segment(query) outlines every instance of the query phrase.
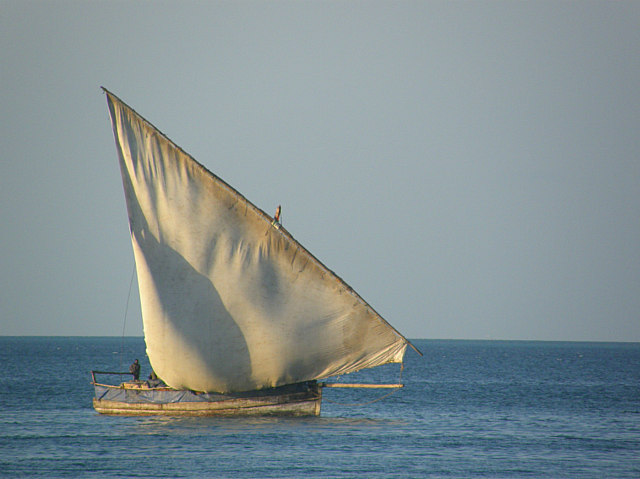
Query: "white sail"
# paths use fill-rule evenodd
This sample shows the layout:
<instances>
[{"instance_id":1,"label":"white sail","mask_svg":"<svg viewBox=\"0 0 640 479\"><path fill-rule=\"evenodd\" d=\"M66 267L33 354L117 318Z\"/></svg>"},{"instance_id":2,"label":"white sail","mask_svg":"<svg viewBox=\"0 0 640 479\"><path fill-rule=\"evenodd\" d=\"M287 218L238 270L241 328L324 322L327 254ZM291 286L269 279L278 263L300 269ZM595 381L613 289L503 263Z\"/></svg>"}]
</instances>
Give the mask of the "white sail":
<instances>
[{"instance_id":1,"label":"white sail","mask_svg":"<svg viewBox=\"0 0 640 479\"><path fill-rule=\"evenodd\" d=\"M391 362L401 362L408 342L345 283L310 254L283 229L274 227L270 217L201 165L115 96L105 90L117 147L127 205L139 287L147 353L154 371L169 385L177 389L213 392L235 392L272 387L347 373Z\"/></svg>"}]
</instances>

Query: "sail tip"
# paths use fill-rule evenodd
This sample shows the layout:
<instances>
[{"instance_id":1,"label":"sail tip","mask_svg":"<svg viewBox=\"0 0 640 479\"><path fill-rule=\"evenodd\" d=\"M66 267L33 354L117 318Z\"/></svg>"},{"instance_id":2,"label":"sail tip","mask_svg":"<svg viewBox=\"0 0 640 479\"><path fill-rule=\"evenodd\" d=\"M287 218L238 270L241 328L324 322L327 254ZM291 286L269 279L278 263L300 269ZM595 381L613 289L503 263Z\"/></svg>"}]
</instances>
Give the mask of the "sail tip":
<instances>
[{"instance_id":1,"label":"sail tip","mask_svg":"<svg viewBox=\"0 0 640 479\"><path fill-rule=\"evenodd\" d=\"M423 354L411 341L407 340L407 342L415 352L417 352L422 358Z\"/></svg>"}]
</instances>

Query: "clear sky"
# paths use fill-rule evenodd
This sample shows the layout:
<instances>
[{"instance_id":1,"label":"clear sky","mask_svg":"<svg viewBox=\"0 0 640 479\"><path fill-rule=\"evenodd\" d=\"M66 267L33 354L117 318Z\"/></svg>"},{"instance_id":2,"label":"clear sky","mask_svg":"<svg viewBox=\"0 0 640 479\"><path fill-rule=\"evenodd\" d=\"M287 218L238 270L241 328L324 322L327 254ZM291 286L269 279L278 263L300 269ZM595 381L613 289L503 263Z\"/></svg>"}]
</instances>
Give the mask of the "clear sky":
<instances>
[{"instance_id":1,"label":"clear sky","mask_svg":"<svg viewBox=\"0 0 640 479\"><path fill-rule=\"evenodd\" d=\"M194 157L268 213L282 203L284 226L309 250L361 294L387 320L410 338L427 338L640 341L640 2L540 1L312 1L306 2L0 1L0 335L102 335L142 335L136 285L124 320L133 263L124 198L102 84L115 93Z\"/></svg>"}]
</instances>

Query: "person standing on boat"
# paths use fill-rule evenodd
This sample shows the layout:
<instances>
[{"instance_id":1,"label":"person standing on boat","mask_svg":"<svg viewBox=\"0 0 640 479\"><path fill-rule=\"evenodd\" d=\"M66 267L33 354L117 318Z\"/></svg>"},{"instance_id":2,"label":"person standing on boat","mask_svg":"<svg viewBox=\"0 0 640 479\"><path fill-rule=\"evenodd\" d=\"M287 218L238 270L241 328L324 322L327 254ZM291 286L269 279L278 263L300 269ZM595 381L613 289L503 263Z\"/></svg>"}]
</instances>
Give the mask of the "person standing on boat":
<instances>
[{"instance_id":1,"label":"person standing on boat","mask_svg":"<svg viewBox=\"0 0 640 479\"><path fill-rule=\"evenodd\" d=\"M139 380L140 370L140 365L138 359L135 359L134 363L132 363L129 369L130 373L132 374L135 381Z\"/></svg>"}]
</instances>

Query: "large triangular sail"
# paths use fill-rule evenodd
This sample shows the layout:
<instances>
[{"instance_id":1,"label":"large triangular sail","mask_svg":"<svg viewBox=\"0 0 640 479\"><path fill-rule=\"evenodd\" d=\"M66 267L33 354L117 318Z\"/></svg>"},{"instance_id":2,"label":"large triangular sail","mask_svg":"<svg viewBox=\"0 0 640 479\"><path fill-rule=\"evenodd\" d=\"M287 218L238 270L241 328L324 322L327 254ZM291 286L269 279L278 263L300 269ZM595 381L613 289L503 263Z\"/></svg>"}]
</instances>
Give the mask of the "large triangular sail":
<instances>
[{"instance_id":1,"label":"large triangular sail","mask_svg":"<svg viewBox=\"0 0 640 479\"><path fill-rule=\"evenodd\" d=\"M156 373L171 387L198 391L235 392L272 387L347 373L391 362L401 362L408 342L345 283L301 246L282 228L272 227L272 218L200 164L114 95L105 90L118 152L128 212L139 287L147 354Z\"/></svg>"}]
</instances>

